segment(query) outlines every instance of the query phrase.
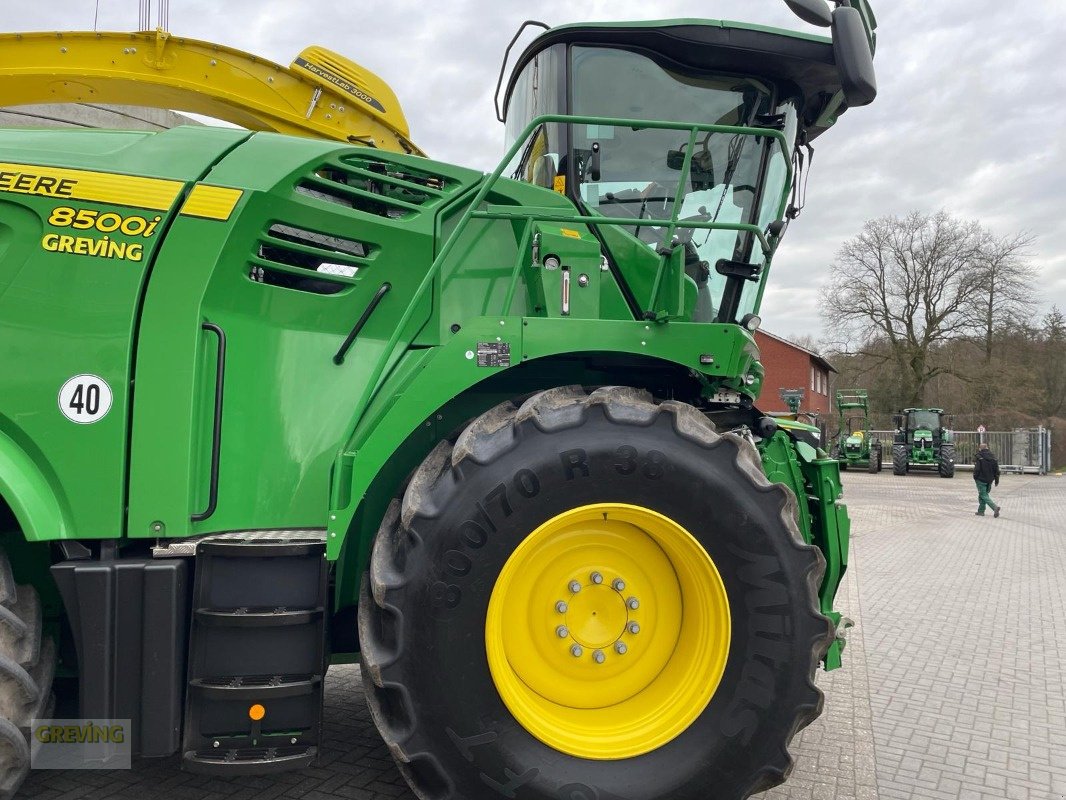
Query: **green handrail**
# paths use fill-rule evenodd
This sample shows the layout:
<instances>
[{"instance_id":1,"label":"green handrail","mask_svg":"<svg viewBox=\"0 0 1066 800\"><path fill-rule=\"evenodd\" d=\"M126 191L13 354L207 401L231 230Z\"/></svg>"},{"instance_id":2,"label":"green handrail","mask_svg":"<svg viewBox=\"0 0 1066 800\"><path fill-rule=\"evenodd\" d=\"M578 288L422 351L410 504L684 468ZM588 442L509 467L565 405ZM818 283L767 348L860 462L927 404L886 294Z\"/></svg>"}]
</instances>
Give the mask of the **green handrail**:
<instances>
[{"instance_id":1,"label":"green handrail","mask_svg":"<svg viewBox=\"0 0 1066 800\"><path fill-rule=\"evenodd\" d=\"M698 132L746 135L772 138L777 142L785 159L787 174L778 214L787 199L793 177L793 170L786 136L782 131L771 128L554 114L536 117L528 123L496 168L484 181L424 276L394 329L384 349L385 357L379 361L364 388L356 408L365 410L402 356L397 346L418 305L456 246L472 218L498 218L488 214L502 214L505 219L529 217L529 213L517 206L514 213L479 211L480 206L501 177L505 169L524 146L527 140L540 126L551 123L590 124L639 129L661 129L687 131L691 143ZM589 222L596 224L672 224L672 229L677 227L680 202L675 202L670 220L620 220L616 218L558 214L558 221ZM685 227L749 231L757 236L765 251L770 247L759 226L740 223L686 223ZM687 147L682 176L687 176L693 149ZM537 213L536 220L555 221L557 216Z\"/></svg>"}]
</instances>

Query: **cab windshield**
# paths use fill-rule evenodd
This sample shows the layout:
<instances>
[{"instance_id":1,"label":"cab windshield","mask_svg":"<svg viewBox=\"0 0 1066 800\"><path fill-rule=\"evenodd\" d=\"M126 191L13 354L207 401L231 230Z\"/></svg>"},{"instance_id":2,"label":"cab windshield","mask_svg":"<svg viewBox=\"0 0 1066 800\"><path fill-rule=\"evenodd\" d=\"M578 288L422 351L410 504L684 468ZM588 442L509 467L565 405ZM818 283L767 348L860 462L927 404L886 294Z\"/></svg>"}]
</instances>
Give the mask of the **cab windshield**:
<instances>
[{"instance_id":1,"label":"cab windshield","mask_svg":"<svg viewBox=\"0 0 1066 800\"><path fill-rule=\"evenodd\" d=\"M936 412L928 411L916 411L910 413L910 422L909 426L911 430L923 428L932 431L936 431L939 427L939 416Z\"/></svg>"},{"instance_id":2,"label":"cab windshield","mask_svg":"<svg viewBox=\"0 0 1066 800\"><path fill-rule=\"evenodd\" d=\"M607 216L665 220L671 217L679 187L682 193L678 219L702 222L755 224L763 228L780 215L787 172L784 156L773 139L741 134L701 133L694 144L689 174L682 179L682 169L689 143L687 131L595 125L572 126L573 175L581 199L589 211ZM601 47L573 47L572 52L572 102L574 115L690 122L728 126L754 127L774 113L772 88L754 79L695 75L674 70L639 52ZM714 270L719 259L761 264L764 256L751 233L681 227L674 234L685 249L686 274L696 285L695 321L710 321L715 318L727 278ZM668 244L666 226L643 225L625 229L652 248ZM736 316L752 310L757 292L756 283L747 283ZM782 119L790 141L795 136L796 116L790 105L785 107ZM598 175L593 170L592 151L599 151ZM759 177L767 170L765 184Z\"/></svg>"}]
</instances>

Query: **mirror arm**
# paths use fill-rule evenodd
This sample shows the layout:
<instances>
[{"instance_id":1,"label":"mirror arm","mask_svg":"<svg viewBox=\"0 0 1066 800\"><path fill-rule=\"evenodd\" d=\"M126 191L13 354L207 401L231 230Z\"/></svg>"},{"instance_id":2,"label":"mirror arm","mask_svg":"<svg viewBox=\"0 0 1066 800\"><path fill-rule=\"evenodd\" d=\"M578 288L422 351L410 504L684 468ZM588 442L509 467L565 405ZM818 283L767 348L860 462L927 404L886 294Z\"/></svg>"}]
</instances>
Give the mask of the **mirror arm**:
<instances>
[{"instance_id":1,"label":"mirror arm","mask_svg":"<svg viewBox=\"0 0 1066 800\"><path fill-rule=\"evenodd\" d=\"M499 93L502 86L504 75L511 51L514 45L525 29L530 26L535 26L543 28L545 30L550 30L550 26L540 21L534 20L525 20L521 25L507 46L501 66L496 87L494 94L494 102L497 118L499 122L506 122L500 106Z\"/></svg>"}]
</instances>

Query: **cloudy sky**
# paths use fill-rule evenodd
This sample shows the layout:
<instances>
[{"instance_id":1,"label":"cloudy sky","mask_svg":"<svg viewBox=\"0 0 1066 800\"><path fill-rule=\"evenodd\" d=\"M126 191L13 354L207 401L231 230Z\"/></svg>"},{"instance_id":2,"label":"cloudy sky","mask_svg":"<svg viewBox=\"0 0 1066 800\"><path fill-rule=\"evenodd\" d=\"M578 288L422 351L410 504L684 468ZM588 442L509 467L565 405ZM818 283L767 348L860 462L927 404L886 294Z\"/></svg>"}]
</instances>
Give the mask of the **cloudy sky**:
<instances>
[{"instance_id":1,"label":"cloudy sky","mask_svg":"<svg viewBox=\"0 0 1066 800\"><path fill-rule=\"evenodd\" d=\"M1028 230L1037 236L1032 259L1041 271L1040 300L1066 309L1066 28L1066 4L1060 0L1030 0L1024 4L998 0L872 0L879 19L878 73L879 96L874 105L847 113L838 126L818 139L805 212L792 226L778 254L763 310L765 328L786 336L821 335L817 286L832 278L830 265L841 242L857 234L865 220L883 215L944 209L955 216L979 220L999 235ZM780 0L642 0L542 0L536 4L511 0L402 0L362 3L313 0L170 0L169 27L174 34L217 41L287 64L308 44L320 44L344 54L382 76L396 91L409 121L413 139L434 158L489 170L502 153L503 130L493 114L492 93L504 48L522 20L533 17L552 25L580 21L708 16L816 31L795 18ZM35 4L7 1L0 13L0 29L7 31L92 29L97 8L92 0L51 0ZM99 0L99 30L133 30L138 22L138 0Z\"/></svg>"}]
</instances>

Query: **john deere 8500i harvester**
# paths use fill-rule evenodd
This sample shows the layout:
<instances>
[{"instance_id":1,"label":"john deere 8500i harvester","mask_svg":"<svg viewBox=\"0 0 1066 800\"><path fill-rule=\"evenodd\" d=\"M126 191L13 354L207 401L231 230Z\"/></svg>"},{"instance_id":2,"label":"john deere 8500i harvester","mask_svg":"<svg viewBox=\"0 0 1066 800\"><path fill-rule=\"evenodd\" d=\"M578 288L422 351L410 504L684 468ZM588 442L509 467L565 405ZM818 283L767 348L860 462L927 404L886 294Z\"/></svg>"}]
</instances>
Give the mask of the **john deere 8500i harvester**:
<instances>
[{"instance_id":1,"label":"john deere 8500i harvester","mask_svg":"<svg viewBox=\"0 0 1066 800\"><path fill-rule=\"evenodd\" d=\"M156 134L77 130L0 132L0 649L0 779L9 794L25 775L31 721L48 714L55 668L77 677L80 716L131 720L130 745L137 756L180 755L184 769L223 776L311 766L320 749L323 678L327 664L360 661L373 719L419 798L733 800L778 784L790 770L787 742L822 709L813 670L841 663L834 596L847 562L848 531L836 462L755 407L764 373L753 337L774 251L797 208L792 194L809 146L848 109L874 99L872 17L865 1L789 0L806 20L832 27L832 38L711 20L569 25L544 31L519 55L503 100L509 153L491 175L422 158L388 87L339 55L311 47L288 69L223 47L156 34L23 34L0 39L0 98L7 102L134 100L228 117L248 129L182 128Z\"/></svg>"}]
</instances>

